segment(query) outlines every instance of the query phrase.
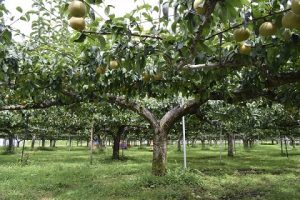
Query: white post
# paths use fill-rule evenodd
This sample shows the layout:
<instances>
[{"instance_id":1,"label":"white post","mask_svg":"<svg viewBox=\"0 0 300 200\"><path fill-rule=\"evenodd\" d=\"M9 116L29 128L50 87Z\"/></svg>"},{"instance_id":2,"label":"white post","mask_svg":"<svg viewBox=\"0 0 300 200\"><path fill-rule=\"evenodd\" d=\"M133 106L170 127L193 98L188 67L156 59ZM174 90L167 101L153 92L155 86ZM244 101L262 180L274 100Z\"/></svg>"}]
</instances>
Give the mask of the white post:
<instances>
[{"instance_id":1,"label":"white post","mask_svg":"<svg viewBox=\"0 0 300 200\"><path fill-rule=\"evenodd\" d=\"M184 165L184 169L188 168L187 167L186 156L186 146L185 131L185 118L183 115L182 119L182 123L183 135L183 151ZM184 101L182 97L182 106L184 105Z\"/></svg>"},{"instance_id":2,"label":"white post","mask_svg":"<svg viewBox=\"0 0 300 200\"><path fill-rule=\"evenodd\" d=\"M93 137L94 127L94 123L92 123L92 125L90 133L90 145L91 143L90 148L90 163L92 166L93 162Z\"/></svg>"},{"instance_id":3,"label":"white post","mask_svg":"<svg viewBox=\"0 0 300 200\"><path fill-rule=\"evenodd\" d=\"M220 153L219 157L220 159L220 163L222 160L222 124L220 124Z\"/></svg>"}]
</instances>

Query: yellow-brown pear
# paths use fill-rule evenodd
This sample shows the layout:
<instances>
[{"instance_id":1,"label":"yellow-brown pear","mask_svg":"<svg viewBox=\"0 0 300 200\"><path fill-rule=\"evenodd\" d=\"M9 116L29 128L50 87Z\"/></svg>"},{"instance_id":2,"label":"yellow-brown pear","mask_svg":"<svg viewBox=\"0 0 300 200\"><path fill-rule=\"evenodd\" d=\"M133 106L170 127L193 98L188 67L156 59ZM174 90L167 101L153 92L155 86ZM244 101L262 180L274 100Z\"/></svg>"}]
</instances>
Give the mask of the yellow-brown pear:
<instances>
[{"instance_id":1,"label":"yellow-brown pear","mask_svg":"<svg viewBox=\"0 0 300 200\"><path fill-rule=\"evenodd\" d=\"M77 0L72 1L69 5L68 8L68 10L69 12L72 17L85 17L86 13L86 8L85 4L81 1Z\"/></svg>"},{"instance_id":2,"label":"yellow-brown pear","mask_svg":"<svg viewBox=\"0 0 300 200\"><path fill-rule=\"evenodd\" d=\"M264 37L266 37L274 35L276 32L276 28L274 24L270 22L264 22L259 28L259 34Z\"/></svg>"},{"instance_id":3,"label":"yellow-brown pear","mask_svg":"<svg viewBox=\"0 0 300 200\"><path fill-rule=\"evenodd\" d=\"M85 20L82 18L75 17L71 17L69 20L69 24L73 29L78 31L82 31L84 30L86 25L85 24Z\"/></svg>"}]
</instances>

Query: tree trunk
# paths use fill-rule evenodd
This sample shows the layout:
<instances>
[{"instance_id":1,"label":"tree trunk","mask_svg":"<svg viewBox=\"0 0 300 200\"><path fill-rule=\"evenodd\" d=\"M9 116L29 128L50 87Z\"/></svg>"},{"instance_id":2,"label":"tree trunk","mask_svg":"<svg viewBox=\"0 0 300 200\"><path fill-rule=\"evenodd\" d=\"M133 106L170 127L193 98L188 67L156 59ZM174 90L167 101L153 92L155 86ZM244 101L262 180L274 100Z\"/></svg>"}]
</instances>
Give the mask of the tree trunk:
<instances>
[{"instance_id":1,"label":"tree trunk","mask_svg":"<svg viewBox=\"0 0 300 200\"><path fill-rule=\"evenodd\" d=\"M50 145L49 145L51 149L53 147L53 143L52 145L53 141L54 140L50 139Z\"/></svg>"},{"instance_id":2,"label":"tree trunk","mask_svg":"<svg viewBox=\"0 0 300 200\"><path fill-rule=\"evenodd\" d=\"M180 152L181 152L181 139L178 139L177 142L177 151Z\"/></svg>"},{"instance_id":3,"label":"tree trunk","mask_svg":"<svg viewBox=\"0 0 300 200\"><path fill-rule=\"evenodd\" d=\"M32 136L31 147L31 149L34 149L36 137L34 133Z\"/></svg>"},{"instance_id":4,"label":"tree trunk","mask_svg":"<svg viewBox=\"0 0 300 200\"><path fill-rule=\"evenodd\" d=\"M281 151L281 155L285 154L283 152L283 140L282 142L283 139L281 135L280 138L280 143Z\"/></svg>"},{"instance_id":5,"label":"tree trunk","mask_svg":"<svg viewBox=\"0 0 300 200\"><path fill-rule=\"evenodd\" d=\"M131 145L131 140L128 139L126 140L127 146L128 147L132 146Z\"/></svg>"},{"instance_id":6,"label":"tree trunk","mask_svg":"<svg viewBox=\"0 0 300 200\"><path fill-rule=\"evenodd\" d=\"M249 140L250 149L251 148L253 148L255 140L253 139Z\"/></svg>"},{"instance_id":7,"label":"tree trunk","mask_svg":"<svg viewBox=\"0 0 300 200\"><path fill-rule=\"evenodd\" d=\"M20 146L20 142L23 140L17 140L17 148L21 147Z\"/></svg>"},{"instance_id":8,"label":"tree trunk","mask_svg":"<svg viewBox=\"0 0 300 200\"><path fill-rule=\"evenodd\" d=\"M295 141L294 137L291 137L290 140L291 140L290 144L295 150Z\"/></svg>"},{"instance_id":9,"label":"tree trunk","mask_svg":"<svg viewBox=\"0 0 300 200\"><path fill-rule=\"evenodd\" d=\"M249 143L248 139L243 139L243 147L246 149L250 148L249 147Z\"/></svg>"},{"instance_id":10,"label":"tree trunk","mask_svg":"<svg viewBox=\"0 0 300 200\"><path fill-rule=\"evenodd\" d=\"M100 136L98 136L98 140L100 148L101 148L101 150L104 145L103 138L102 140Z\"/></svg>"},{"instance_id":11,"label":"tree trunk","mask_svg":"<svg viewBox=\"0 0 300 200\"><path fill-rule=\"evenodd\" d=\"M56 147L56 139L53 139L52 147Z\"/></svg>"},{"instance_id":12,"label":"tree trunk","mask_svg":"<svg viewBox=\"0 0 300 200\"><path fill-rule=\"evenodd\" d=\"M106 148L107 144L107 136L105 134L103 141L104 148Z\"/></svg>"},{"instance_id":13,"label":"tree trunk","mask_svg":"<svg viewBox=\"0 0 300 200\"><path fill-rule=\"evenodd\" d=\"M167 167L167 132L161 128L160 127L156 127L158 128L155 128L155 132L153 146L153 156L152 169L152 173L157 176L162 176L166 175L167 170L166 165Z\"/></svg>"},{"instance_id":14,"label":"tree trunk","mask_svg":"<svg viewBox=\"0 0 300 200\"><path fill-rule=\"evenodd\" d=\"M14 150L14 135L13 134L9 134L8 137L8 142L9 140L8 145L6 149L7 152L13 152Z\"/></svg>"},{"instance_id":15,"label":"tree trunk","mask_svg":"<svg viewBox=\"0 0 300 200\"><path fill-rule=\"evenodd\" d=\"M120 159L119 155L119 151L121 136L125 131L126 126L123 125L119 127L117 133L113 135L113 152L112 159L118 160Z\"/></svg>"},{"instance_id":16,"label":"tree trunk","mask_svg":"<svg viewBox=\"0 0 300 200\"><path fill-rule=\"evenodd\" d=\"M227 138L228 136L228 155L229 157L233 157L234 155L234 143L233 139L234 141L234 137L233 133L228 133Z\"/></svg>"},{"instance_id":17,"label":"tree trunk","mask_svg":"<svg viewBox=\"0 0 300 200\"><path fill-rule=\"evenodd\" d=\"M40 140L42 140L42 146L44 149L45 145L45 138L44 137Z\"/></svg>"},{"instance_id":18,"label":"tree trunk","mask_svg":"<svg viewBox=\"0 0 300 200\"><path fill-rule=\"evenodd\" d=\"M205 139L201 139L201 145L203 151L205 148Z\"/></svg>"},{"instance_id":19,"label":"tree trunk","mask_svg":"<svg viewBox=\"0 0 300 200\"><path fill-rule=\"evenodd\" d=\"M193 138L192 141L192 147L195 147L196 145L196 138Z\"/></svg>"},{"instance_id":20,"label":"tree trunk","mask_svg":"<svg viewBox=\"0 0 300 200\"><path fill-rule=\"evenodd\" d=\"M183 136L184 135L180 134L178 135L177 146L177 151L180 152L181 152L181 140Z\"/></svg>"},{"instance_id":21,"label":"tree trunk","mask_svg":"<svg viewBox=\"0 0 300 200\"><path fill-rule=\"evenodd\" d=\"M141 136L139 140L140 145L139 148L142 149L143 145L143 140Z\"/></svg>"}]
</instances>

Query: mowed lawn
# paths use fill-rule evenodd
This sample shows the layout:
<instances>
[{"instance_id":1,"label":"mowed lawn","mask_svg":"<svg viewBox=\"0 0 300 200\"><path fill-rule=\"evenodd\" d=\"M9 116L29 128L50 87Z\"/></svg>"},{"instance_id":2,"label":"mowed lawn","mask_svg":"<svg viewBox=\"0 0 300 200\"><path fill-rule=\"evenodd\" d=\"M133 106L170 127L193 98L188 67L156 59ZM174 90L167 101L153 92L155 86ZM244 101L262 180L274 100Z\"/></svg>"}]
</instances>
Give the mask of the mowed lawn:
<instances>
[{"instance_id":1,"label":"mowed lawn","mask_svg":"<svg viewBox=\"0 0 300 200\"><path fill-rule=\"evenodd\" d=\"M136 146L124 151L125 156L123 161L111 161L111 147L93 154L94 161L91 166L89 152L86 147L72 147L70 152L67 147L60 146L51 150L25 150L26 154L27 164L23 165L18 162L22 150L18 148L16 154L10 155L0 154L0 200L13 199L26 199L30 200L39 199L43 200L60 199L80 200L85 199L107 199L111 200L128 199L146 200L151 199L272 199L300 200L300 146L293 149L289 146L289 158L280 156L280 147L276 145L256 145L253 149L246 151L241 147L237 146L237 155L233 158L228 158L224 149L221 162L219 158L219 147L209 146L204 150L199 147L188 147L187 154L188 170L182 170L182 153L176 151L175 146L169 146L168 155L168 162L169 174L164 177L155 177L151 175L151 165L152 153L147 149L140 149Z\"/></svg>"}]
</instances>

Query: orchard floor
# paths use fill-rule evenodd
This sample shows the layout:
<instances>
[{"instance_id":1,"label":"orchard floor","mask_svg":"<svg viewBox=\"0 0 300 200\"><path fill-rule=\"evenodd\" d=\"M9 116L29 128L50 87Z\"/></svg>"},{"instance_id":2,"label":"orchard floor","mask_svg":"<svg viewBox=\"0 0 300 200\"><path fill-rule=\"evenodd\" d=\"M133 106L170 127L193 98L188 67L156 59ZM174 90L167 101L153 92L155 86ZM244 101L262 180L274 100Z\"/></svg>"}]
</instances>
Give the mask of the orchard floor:
<instances>
[{"instance_id":1,"label":"orchard floor","mask_svg":"<svg viewBox=\"0 0 300 200\"><path fill-rule=\"evenodd\" d=\"M89 159L89 154L86 147L72 147L71 151L62 146L46 151L26 149L27 165L22 165L18 162L21 152L20 147L15 154L9 155L0 154L0 200L36 199L45 200L55 199L78 200L88 199L111 200L135 199L140 200L159 199L157 200L170 199L273 199L300 200L300 146L295 149L289 148L289 158L280 156L280 147L276 145L257 145L252 149L246 152L241 147L237 146L237 155L233 158L227 158L225 151L222 157L222 162L219 161L219 148L211 146L204 150L199 147L194 148L188 147L187 158L189 169L183 173L182 167L182 153L176 151L175 147L170 146L168 153L168 163L169 171L166 177L151 177L151 164L152 152L146 149L139 149L135 147L125 151L125 159L121 161L114 161L110 160L111 152L111 146L104 151L93 154L94 162L90 166Z\"/></svg>"}]
</instances>

